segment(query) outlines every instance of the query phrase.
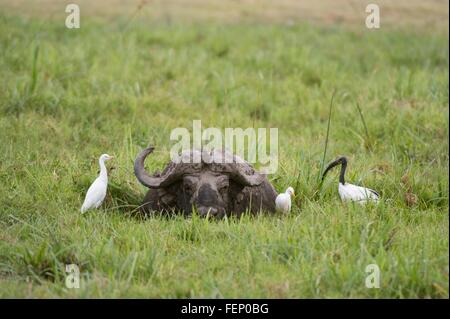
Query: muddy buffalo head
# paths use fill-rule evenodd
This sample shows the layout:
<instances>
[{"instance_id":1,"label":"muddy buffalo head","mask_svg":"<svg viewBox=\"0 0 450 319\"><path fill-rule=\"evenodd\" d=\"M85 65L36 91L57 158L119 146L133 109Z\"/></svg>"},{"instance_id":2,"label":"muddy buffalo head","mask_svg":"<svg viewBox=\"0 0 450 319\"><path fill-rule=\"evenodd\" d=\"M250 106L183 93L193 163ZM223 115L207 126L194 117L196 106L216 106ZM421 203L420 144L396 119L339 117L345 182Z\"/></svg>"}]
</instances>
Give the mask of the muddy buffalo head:
<instances>
[{"instance_id":1,"label":"muddy buffalo head","mask_svg":"<svg viewBox=\"0 0 450 319\"><path fill-rule=\"evenodd\" d=\"M254 212L264 210L273 212L276 193L272 186L265 176L260 174L241 158L226 151L205 151L193 150L183 152L176 161L169 162L162 173L148 174L144 167L145 158L155 149L150 146L138 154L134 166L134 171L139 182L150 189L145 198L142 207L145 212L156 211L182 212L189 215L194 207L201 216L208 216L222 217L227 214L240 214L247 210Z\"/></svg>"}]
</instances>

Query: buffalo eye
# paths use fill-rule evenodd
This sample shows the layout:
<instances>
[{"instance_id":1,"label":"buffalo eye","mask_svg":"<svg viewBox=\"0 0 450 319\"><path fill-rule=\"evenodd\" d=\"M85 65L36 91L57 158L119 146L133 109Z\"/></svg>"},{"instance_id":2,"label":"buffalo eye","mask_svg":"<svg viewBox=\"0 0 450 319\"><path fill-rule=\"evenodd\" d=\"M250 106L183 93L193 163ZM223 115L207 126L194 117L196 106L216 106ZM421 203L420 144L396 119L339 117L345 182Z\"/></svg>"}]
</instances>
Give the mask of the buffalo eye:
<instances>
[{"instance_id":1,"label":"buffalo eye","mask_svg":"<svg viewBox=\"0 0 450 319\"><path fill-rule=\"evenodd\" d=\"M229 187L225 186L220 189L220 193L222 197L228 194L228 188Z\"/></svg>"},{"instance_id":2,"label":"buffalo eye","mask_svg":"<svg viewBox=\"0 0 450 319\"><path fill-rule=\"evenodd\" d=\"M198 178L193 176L185 176L183 180L183 189L184 193L190 194L190 195L194 193L198 182Z\"/></svg>"},{"instance_id":3,"label":"buffalo eye","mask_svg":"<svg viewBox=\"0 0 450 319\"><path fill-rule=\"evenodd\" d=\"M219 187L219 191L222 193L220 194L226 194L228 191L229 186L228 182L224 182L226 183L222 183Z\"/></svg>"},{"instance_id":4,"label":"buffalo eye","mask_svg":"<svg viewBox=\"0 0 450 319\"><path fill-rule=\"evenodd\" d=\"M184 191L187 193L191 194L193 189L192 185L188 184L184 184Z\"/></svg>"}]
</instances>

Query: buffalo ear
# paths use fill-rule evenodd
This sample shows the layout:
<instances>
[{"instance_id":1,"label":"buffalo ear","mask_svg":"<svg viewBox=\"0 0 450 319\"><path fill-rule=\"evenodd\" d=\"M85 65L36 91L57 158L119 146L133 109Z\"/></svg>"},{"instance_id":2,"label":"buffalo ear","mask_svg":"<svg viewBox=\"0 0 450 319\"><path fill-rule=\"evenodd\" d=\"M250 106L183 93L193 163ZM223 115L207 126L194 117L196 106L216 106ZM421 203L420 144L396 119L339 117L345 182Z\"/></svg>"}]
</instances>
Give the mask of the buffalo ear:
<instances>
[{"instance_id":1,"label":"buffalo ear","mask_svg":"<svg viewBox=\"0 0 450 319\"><path fill-rule=\"evenodd\" d=\"M241 208L246 206L246 200L244 190L247 187L230 179L230 181L228 191L228 203L229 211L237 213L241 211L245 210L245 208L243 209Z\"/></svg>"},{"instance_id":2,"label":"buffalo ear","mask_svg":"<svg viewBox=\"0 0 450 319\"><path fill-rule=\"evenodd\" d=\"M246 186L236 182L230 179L228 188L228 192L229 198L234 200L237 196L238 194L242 192L242 191Z\"/></svg>"},{"instance_id":3,"label":"buffalo ear","mask_svg":"<svg viewBox=\"0 0 450 319\"><path fill-rule=\"evenodd\" d=\"M180 180L176 182L167 187L168 191L174 196L174 200L173 205L177 211L188 213L191 212L192 208L190 202L191 196L184 191L183 184L182 180Z\"/></svg>"},{"instance_id":4,"label":"buffalo ear","mask_svg":"<svg viewBox=\"0 0 450 319\"><path fill-rule=\"evenodd\" d=\"M170 185L172 186L162 188L152 189L149 190L146 196L146 199L151 202L152 209L162 212L169 212L177 209L177 197L176 184Z\"/></svg>"}]
</instances>

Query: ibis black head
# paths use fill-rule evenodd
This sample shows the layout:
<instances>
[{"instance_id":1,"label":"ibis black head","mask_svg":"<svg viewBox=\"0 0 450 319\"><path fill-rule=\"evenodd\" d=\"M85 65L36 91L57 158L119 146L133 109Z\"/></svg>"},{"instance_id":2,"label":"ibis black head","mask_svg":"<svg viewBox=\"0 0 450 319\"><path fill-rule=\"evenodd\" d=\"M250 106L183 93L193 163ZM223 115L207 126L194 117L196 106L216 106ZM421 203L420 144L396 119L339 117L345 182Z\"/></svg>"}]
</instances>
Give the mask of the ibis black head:
<instances>
[{"instance_id":1,"label":"ibis black head","mask_svg":"<svg viewBox=\"0 0 450 319\"><path fill-rule=\"evenodd\" d=\"M325 177L329 170L330 170L336 166L341 165L341 169L339 181L340 183L345 184L345 180L344 177L347 164L347 159L345 156L341 156L334 161L329 164L325 170L322 176L322 181L323 181Z\"/></svg>"}]
</instances>

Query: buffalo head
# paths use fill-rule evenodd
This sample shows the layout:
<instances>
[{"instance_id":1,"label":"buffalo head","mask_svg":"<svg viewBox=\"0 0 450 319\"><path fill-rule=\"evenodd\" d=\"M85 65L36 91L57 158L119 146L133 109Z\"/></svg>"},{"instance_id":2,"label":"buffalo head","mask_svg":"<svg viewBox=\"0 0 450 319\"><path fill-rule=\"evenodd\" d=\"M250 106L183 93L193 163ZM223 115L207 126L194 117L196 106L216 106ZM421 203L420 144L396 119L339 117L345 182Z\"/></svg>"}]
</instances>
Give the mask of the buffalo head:
<instances>
[{"instance_id":1,"label":"buffalo head","mask_svg":"<svg viewBox=\"0 0 450 319\"><path fill-rule=\"evenodd\" d=\"M194 207L201 216L208 216L222 217L227 214L239 214L247 210L254 212L264 210L273 212L276 193L272 186L265 176L258 173L246 162L239 157L226 151L213 151L209 152L196 150L183 152L177 162L172 161L168 163L163 172L149 175L144 168L144 160L155 148L149 147L140 152L135 160L134 171L139 182L150 189L145 198L142 206L144 211L163 211L182 212L186 214L191 214ZM196 156L198 161L193 161Z\"/></svg>"}]
</instances>

